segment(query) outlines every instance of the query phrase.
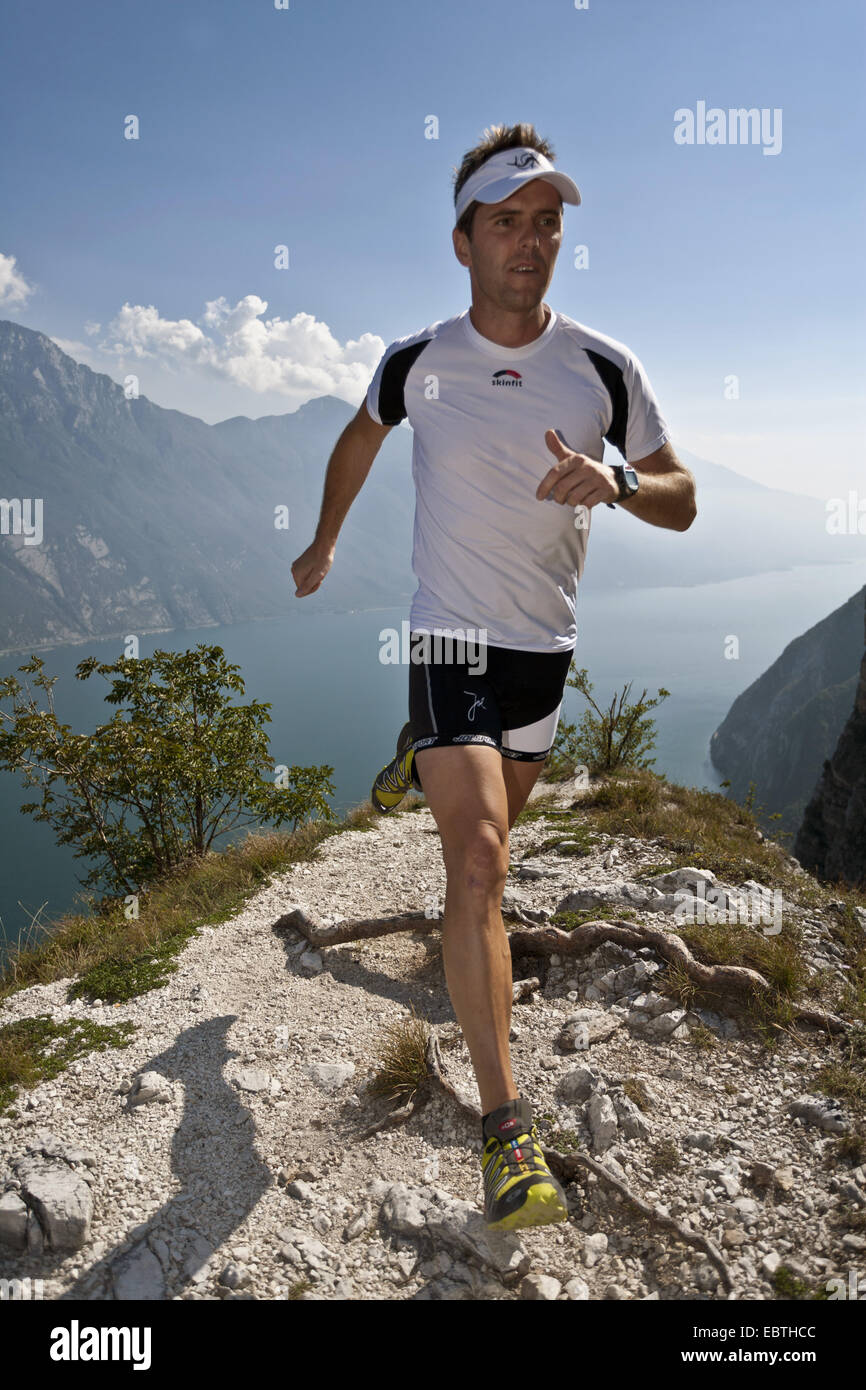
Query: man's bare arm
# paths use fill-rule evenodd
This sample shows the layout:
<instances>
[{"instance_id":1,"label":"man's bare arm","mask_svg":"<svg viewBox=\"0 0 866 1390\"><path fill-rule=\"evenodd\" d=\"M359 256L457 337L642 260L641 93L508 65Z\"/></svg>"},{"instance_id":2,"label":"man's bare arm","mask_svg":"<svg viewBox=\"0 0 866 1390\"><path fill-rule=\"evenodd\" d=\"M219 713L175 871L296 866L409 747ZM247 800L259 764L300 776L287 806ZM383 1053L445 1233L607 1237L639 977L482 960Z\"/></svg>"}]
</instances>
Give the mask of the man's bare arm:
<instances>
[{"instance_id":1,"label":"man's bare arm","mask_svg":"<svg viewBox=\"0 0 866 1390\"><path fill-rule=\"evenodd\" d=\"M697 516L695 479L691 472L679 461L670 442L666 442L660 449L642 459L630 464L638 476L639 490L635 495L615 503L649 524L685 532Z\"/></svg>"},{"instance_id":2,"label":"man's bare arm","mask_svg":"<svg viewBox=\"0 0 866 1390\"><path fill-rule=\"evenodd\" d=\"M630 498L618 501L619 488L611 465L572 450L563 441L555 428L548 428L544 437L547 446L557 459L536 489L536 498L543 501L548 495L559 503L575 507L579 505L589 508L610 501L651 524L680 531L687 530L697 515L694 477L677 458L672 446L668 441L657 451L630 464L638 475L639 491Z\"/></svg>"},{"instance_id":3,"label":"man's bare arm","mask_svg":"<svg viewBox=\"0 0 866 1390\"><path fill-rule=\"evenodd\" d=\"M365 480L383 440L393 426L376 424L363 401L357 413L344 429L335 446L328 464L319 519L314 539L322 545L335 546L339 531L352 504Z\"/></svg>"},{"instance_id":4,"label":"man's bare arm","mask_svg":"<svg viewBox=\"0 0 866 1390\"><path fill-rule=\"evenodd\" d=\"M319 519L313 542L292 564L292 574L297 586L295 596L302 597L317 590L331 566L340 529L353 502L364 482L385 437L393 426L378 424L371 418L363 401L358 411L342 432L332 452L327 468Z\"/></svg>"}]
</instances>

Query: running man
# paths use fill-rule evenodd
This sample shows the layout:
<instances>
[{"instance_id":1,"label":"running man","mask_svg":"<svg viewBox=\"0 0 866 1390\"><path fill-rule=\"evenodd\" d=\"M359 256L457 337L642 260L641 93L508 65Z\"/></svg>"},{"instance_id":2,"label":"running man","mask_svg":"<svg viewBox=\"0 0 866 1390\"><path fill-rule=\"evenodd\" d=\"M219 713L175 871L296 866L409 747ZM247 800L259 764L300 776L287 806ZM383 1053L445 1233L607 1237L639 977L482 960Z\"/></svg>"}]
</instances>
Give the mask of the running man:
<instances>
[{"instance_id":1,"label":"running man","mask_svg":"<svg viewBox=\"0 0 866 1390\"><path fill-rule=\"evenodd\" d=\"M511 958L500 909L509 860L509 834L553 745L576 638L576 602L594 506L613 505L654 526L685 532L696 516L694 478L675 456L668 429L642 364L625 345L554 310L545 300L563 238L563 203L580 204L577 185L553 166L554 149L527 123L489 128L455 173L453 251L470 276L471 308L391 343L378 364L364 402L339 438L328 465L315 541L291 566L298 598L316 591L331 567L339 529L388 431L407 417L414 431L412 467L416 493L412 565L418 582L410 612L409 721L398 738L397 755L373 783L372 802L383 814L393 810L412 785L423 791L440 833L447 883L442 934L444 968L450 998L469 1050L481 1098L485 1220L490 1227L509 1229L568 1219L565 1194L543 1159L531 1103L519 1093L512 1074L509 1043L512 995ZM626 464L602 462L605 439L620 452Z\"/></svg>"}]
</instances>

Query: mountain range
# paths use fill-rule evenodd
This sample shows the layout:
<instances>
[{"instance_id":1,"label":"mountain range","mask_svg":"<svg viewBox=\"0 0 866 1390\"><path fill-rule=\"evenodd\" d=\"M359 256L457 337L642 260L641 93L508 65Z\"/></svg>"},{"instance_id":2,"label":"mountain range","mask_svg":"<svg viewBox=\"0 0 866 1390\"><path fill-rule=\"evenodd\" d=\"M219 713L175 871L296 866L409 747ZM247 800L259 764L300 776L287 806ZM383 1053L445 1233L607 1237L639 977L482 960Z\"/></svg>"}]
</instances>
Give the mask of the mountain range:
<instances>
[{"instance_id":1,"label":"mountain range","mask_svg":"<svg viewBox=\"0 0 866 1390\"><path fill-rule=\"evenodd\" d=\"M240 415L212 425L139 396L131 399L111 377L76 362L45 334L7 320L0 322L0 492L13 500L42 499L42 535L38 545L6 519L0 537L0 651L23 651L88 639L239 622L287 615L407 605L416 586L411 564L414 499L410 430L398 427L387 437L341 531L334 563L320 591L295 604L291 564L313 539L330 452L355 410L332 395L314 398L293 413L252 419ZM855 557L862 538L827 535L824 502L764 486L678 449L698 481L698 518L686 534L650 527L620 510L595 509L584 582L605 587L655 586L710 582L799 565L844 561ZM288 509L288 528L274 524L279 508ZM539 478L551 464L541 443Z\"/></svg>"}]
</instances>

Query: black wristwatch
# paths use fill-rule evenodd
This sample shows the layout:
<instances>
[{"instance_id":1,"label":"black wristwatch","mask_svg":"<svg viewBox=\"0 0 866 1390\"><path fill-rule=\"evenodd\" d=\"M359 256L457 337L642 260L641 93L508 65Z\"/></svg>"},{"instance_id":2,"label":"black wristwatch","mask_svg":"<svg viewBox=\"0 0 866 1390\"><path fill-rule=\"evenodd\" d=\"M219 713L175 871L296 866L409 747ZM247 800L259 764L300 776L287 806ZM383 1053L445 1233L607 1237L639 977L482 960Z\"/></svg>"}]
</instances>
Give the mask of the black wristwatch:
<instances>
[{"instance_id":1,"label":"black wristwatch","mask_svg":"<svg viewBox=\"0 0 866 1390\"><path fill-rule=\"evenodd\" d=\"M616 464L611 466L619 487L618 502L632 496L638 491L639 481L635 471L629 464ZM616 504L609 501L606 505L613 508Z\"/></svg>"}]
</instances>

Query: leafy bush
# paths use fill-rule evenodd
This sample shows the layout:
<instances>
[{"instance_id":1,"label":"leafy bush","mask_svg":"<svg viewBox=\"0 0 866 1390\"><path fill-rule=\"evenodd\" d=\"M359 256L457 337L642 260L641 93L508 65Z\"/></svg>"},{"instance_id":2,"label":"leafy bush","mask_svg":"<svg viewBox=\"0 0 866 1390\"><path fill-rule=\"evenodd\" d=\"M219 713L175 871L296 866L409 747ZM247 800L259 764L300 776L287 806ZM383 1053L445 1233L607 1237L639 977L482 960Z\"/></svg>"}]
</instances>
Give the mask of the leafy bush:
<instances>
[{"instance_id":1,"label":"leafy bush","mask_svg":"<svg viewBox=\"0 0 866 1390\"><path fill-rule=\"evenodd\" d=\"M0 767L24 773L25 786L41 785L43 799L20 807L56 830L58 843L76 845L75 855L97 861L82 884L133 895L193 860L205 858L217 836L236 828L266 821L277 827L290 821L292 829L312 815L335 818L324 796L333 792L330 766L290 767L277 786L264 775L274 771L265 730L270 704L231 705L229 692L245 691L239 668L226 662L222 647L202 645L180 654L157 649L151 658L122 657L113 664L100 664L92 656L77 664L76 679L85 680L95 672L113 680L105 702L123 707L90 734L75 734L55 716L53 697L54 678L44 676L42 659L34 655L19 671L36 674L34 684L46 693L47 708L39 708L31 691L13 676L0 680L0 701L11 699L12 712L0 707Z\"/></svg>"},{"instance_id":2,"label":"leafy bush","mask_svg":"<svg viewBox=\"0 0 866 1390\"><path fill-rule=\"evenodd\" d=\"M592 708L585 711L578 728L574 723L560 723L549 759L551 773L570 775L577 766L585 766L590 774L609 772L622 767L650 768L656 760L645 755L655 746L655 725L647 712L661 703L671 693L660 687L656 697L648 699L645 687L639 700L633 704L627 703L632 682L627 683L619 694L614 693L608 710L601 710L592 697L593 686L589 683L587 668L569 674L566 684L580 692Z\"/></svg>"}]
</instances>

